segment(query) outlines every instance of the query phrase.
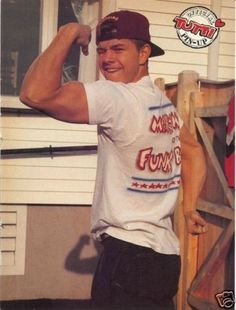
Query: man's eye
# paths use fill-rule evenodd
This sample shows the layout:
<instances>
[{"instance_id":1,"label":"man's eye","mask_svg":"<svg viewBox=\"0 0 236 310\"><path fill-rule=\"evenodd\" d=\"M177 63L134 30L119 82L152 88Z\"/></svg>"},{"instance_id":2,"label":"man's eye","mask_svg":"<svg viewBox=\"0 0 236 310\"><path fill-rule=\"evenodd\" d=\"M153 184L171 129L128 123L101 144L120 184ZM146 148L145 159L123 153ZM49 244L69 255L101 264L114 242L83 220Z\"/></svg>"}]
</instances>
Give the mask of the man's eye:
<instances>
[{"instance_id":1,"label":"man's eye","mask_svg":"<svg viewBox=\"0 0 236 310\"><path fill-rule=\"evenodd\" d=\"M114 48L114 50L120 52L118 51L123 51L125 49L121 48L117 47L118 48Z\"/></svg>"},{"instance_id":2,"label":"man's eye","mask_svg":"<svg viewBox=\"0 0 236 310\"><path fill-rule=\"evenodd\" d=\"M102 54L106 52L106 49L101 48L97 48L97 52L98 54Z\"/></svg>"}]
</instances>

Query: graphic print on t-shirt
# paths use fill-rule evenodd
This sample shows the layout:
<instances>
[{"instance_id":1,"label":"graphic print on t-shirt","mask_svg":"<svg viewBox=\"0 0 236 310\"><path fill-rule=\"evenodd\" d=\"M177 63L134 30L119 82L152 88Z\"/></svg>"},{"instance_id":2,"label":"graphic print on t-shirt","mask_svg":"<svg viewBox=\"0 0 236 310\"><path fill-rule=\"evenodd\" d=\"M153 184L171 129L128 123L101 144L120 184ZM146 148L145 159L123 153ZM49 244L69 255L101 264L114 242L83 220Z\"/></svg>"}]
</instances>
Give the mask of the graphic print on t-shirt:
<instances>
[{"instance_id":1,"label":"graphic print on t-shirt","mask_svg":"<svg viewBox=\"0 0 236 310\"><path fill-rule=\"evenodd\" d=\"M181 163L181 157L179 132L180 128L179 119L177 113L173 107L172 103L167 103L161 106L150 106L149 111L151 114L149 129L149 133L156 135L161 135L163 140L168 140L172 146L171 148L163 150L163 148L159 151L152 145L139 150L136 159L136 167L137 175L131 177L131 184L127 189L132 191L146 193L164 193L171 190L179 189L181 176L177 173L178 167ZM140 172L145 172L145 177L140 176Z\"/></svg>"}]
</instances>

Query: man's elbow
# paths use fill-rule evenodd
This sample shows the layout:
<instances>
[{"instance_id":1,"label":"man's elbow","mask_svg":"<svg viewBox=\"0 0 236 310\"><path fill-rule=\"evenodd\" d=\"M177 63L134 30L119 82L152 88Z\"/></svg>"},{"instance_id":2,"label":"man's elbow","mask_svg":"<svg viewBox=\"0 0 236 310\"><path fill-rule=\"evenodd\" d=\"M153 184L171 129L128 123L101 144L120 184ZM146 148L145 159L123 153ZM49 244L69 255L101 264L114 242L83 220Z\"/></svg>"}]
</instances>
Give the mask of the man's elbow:
<instances>
[{"instance_id":1,"label":"man's elbow","mask_svg":"<svg viewBox=\"0 0 236 310\"><path fill-rule=\"evenodd\" d=\"M22 91L20 91L19 98L19 100L23 103L27 105L29 105L32 101L30 97L26 92Z\"/></svg>"},{"instance_id":2,"label":"man's elbow","mask_svg":"<svg viewBox=\"0 0 236 310\"><path fill-rule=\"evenodd\" d=\"M34 92L32 92L26 89L22 88L20 91L19 98L20 101L26 105L33 108L38 108L42 105L43 101L43 97L38 94Z\"/></svg>"}]
</instances>

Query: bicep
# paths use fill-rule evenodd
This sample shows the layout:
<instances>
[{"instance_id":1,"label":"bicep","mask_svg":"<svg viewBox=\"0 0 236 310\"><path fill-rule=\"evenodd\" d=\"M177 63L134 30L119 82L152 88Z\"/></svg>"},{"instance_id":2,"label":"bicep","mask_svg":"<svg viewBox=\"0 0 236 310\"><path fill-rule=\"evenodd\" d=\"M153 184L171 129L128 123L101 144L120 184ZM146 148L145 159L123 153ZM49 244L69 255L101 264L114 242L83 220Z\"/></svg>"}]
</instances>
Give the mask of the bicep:
<instances>
[{"instance_id":1,"label":"bicep","mask_svg":"<svg viewBox=\"0 0 236 310\"><path fill-rule=\"evenodd\" d=\"M73 81L74 82L69 82L63 85L55 92L51 98L47 98L46 102L37 109L56 119L67 122L76 123L88 123L89 119L88 106L86 93L84 87L82 83Z\"/></svg>"}]
</instances>

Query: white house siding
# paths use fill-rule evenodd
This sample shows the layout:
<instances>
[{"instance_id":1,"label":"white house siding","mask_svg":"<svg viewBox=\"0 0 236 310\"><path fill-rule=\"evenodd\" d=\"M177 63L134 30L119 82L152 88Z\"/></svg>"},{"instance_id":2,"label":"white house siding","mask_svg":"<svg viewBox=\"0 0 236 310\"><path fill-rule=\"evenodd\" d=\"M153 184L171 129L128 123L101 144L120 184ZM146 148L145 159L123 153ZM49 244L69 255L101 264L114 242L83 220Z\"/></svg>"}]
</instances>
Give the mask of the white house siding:
<instances>
[{"instance_id":1,"label":"white house siding","mask_svg":"<svg viewBox=\"0 0 236 310\"><path fill-rule=\"evenodd\" d=\"M36 151L34 155L29 156L25 158L2 159L1 176L1 203L8 203L60 204L91 204L93 192L96 169L96 154L86 155L78 155L57 157L55 152L43 157ZM79 125L63 123L46 117L2 117L2 149L25 149L51 147L60 147L96 145L97 143L96 127L87 125Z\"/></svg>"},{"instance_id":2,"label":"white house siding","mask_svg":"<svg viewBox=\"0 0 236 310\"><path fill-rule=\"evenodd\" d=\"M231 0L221 0L221 19L225 22L225 26L221 29L219 40L220 40L219 55L218 78L220 80L226 80L235 78L235 44L235 1Z\"/></svg>"},{"instance_id":3,"label":"white house siding","mask_svg":"<svg viewBox=\"0 0 236 310\"><path fill-rule=\"evenodd\" d=\"M209 64L208 59L209 48L193 49L185 45L178 39L174 25L173 19L180 14L186 9L192 6L204 6L211 9L213 2L219 0L203 0L199 1L181 0L148 0L144 1L140 0L117 0L117 9L127 9L136 11L142 13L149 19L150 23L151 34L153 42L161 46L166 52L164 56L156 58L150 60L149 68L150 74L153 80L158 77L164 78L167 83L176 82L180 72L186 70L192 70L197 71L202 78L208 78L208 69ZM214 77L215 80L225 80L234 78L234 47L233 43L234 39L234 0L221 1L221 15L217 16L227 23L221 30L220 40L219 47L220 51L217 76Z\"/></svg>"}]
</instances>

